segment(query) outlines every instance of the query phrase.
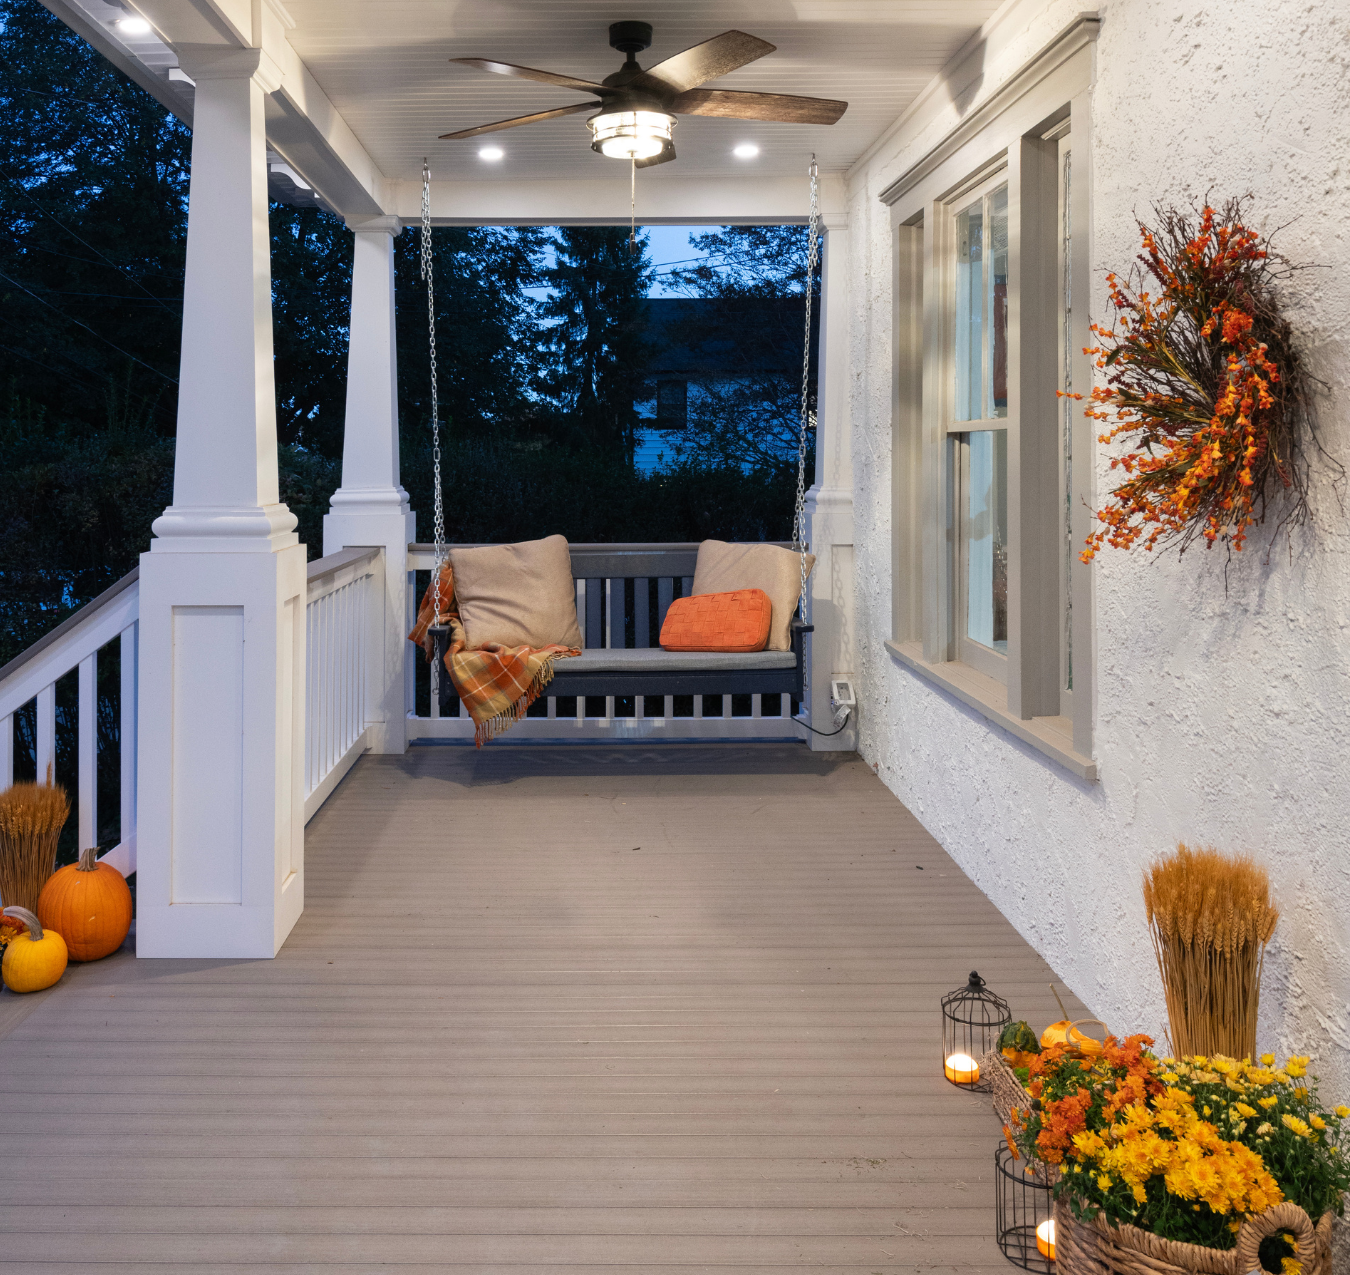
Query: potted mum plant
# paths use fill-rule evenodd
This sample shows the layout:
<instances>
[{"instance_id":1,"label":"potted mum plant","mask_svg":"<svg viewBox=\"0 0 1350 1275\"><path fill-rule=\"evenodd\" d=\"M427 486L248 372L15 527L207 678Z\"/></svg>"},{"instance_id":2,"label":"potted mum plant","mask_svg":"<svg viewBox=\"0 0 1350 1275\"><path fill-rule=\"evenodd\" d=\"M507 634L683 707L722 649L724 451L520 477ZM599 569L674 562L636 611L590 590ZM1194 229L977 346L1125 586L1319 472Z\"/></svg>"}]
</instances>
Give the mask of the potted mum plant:
<instances>
[{"instance_id":1,"label":"potted mum plant","mask_svg":"<svg viewBox=\"0 0 1350 1275\"><path fill-rule=\"evenodd\" d=\"M1280 1068L1270 1054L1255 1063L1216 1056L1157 1059L1148 1036L1135 1035L1120 1043L1112 1036L1101 1053L1090 1057L1063 1045L1048 1048L1029 1065L1031 1109L1017 1111L1005 1132L1014 1154L1054 1169L1056 1259L1065 1275L1154 1275L1161 1271L1246 1275L1258 1267L1282 1275L1330 1275L1331 1218L1342 1213L1342 1194L1350 1185L1350 1164L1339 1144L1350 1107L1322 1108L1306 1057L1292 1057Z\"/></svg>"}]
</instances>

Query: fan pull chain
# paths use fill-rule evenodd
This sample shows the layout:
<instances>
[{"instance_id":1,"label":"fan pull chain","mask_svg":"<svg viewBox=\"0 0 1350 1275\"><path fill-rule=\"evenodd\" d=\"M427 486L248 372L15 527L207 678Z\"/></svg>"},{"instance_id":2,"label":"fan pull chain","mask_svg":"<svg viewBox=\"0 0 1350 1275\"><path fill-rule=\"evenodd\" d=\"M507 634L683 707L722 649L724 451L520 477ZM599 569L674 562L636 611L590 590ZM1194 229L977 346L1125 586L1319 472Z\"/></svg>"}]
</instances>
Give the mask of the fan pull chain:
<instances>
[{"instance_id":1,"label":"fan pull chain","mask_svg":"<svg viewBox=\"0 0 1350 1275\"><path fill-rule=\"evenodd\" d=\"M636 160L634 156L630 161L630 238L628 242L629 252L637 251L638 247L635 234L635 196L636 174Z\"/></svg>"}]
</instances>

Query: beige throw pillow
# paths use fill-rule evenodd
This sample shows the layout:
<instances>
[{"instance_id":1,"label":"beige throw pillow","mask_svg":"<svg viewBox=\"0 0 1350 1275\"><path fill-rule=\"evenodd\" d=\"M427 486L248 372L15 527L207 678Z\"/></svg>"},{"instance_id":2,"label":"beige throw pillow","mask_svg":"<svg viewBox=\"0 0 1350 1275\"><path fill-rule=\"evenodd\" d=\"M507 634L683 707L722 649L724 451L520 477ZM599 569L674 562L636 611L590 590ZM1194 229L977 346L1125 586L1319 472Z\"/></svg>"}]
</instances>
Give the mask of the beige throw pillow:
<instances>
[{"instance_id":1,"label":"beige throw pillow","mask_svg":"<svg viewBox=\"0 0 1350 1275\"><path fill-rule=\"evenodd\" d=\"M699 547L693 584L693 595L728 592L745 589L762 589L770 599L773 611L767 650L790 650L789 623L799 603L801 575L801 557L799 553L770 544L747 544L705 540ZM816 560L809 553L806 558L808 576Z\"/></svg>"},{"instance_id":2,"label":"beige throw pillow","mask_svg":"<svg viewBox=\"0 0 1350 1275\"><path fill-rule=\"evenodd\" d=\"M583 643L577 619L575 586L572 575L568 541L559 534L541 540L505 545L450 550L459 614L465 628L468 647L475 650L489 643L540 648L555 644L581 648Z\"/></svg>"}]
</instances>

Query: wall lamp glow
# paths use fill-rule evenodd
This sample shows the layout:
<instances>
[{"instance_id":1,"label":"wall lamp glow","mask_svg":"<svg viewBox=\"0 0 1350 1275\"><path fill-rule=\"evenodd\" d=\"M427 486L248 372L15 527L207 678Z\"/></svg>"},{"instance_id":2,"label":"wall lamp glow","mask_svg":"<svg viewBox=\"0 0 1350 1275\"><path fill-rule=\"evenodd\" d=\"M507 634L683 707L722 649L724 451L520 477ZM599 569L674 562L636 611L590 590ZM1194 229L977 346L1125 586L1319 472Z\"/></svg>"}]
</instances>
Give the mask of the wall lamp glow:
<instances>
[{"instance_id":1,"label":"wall lamp glow","mask_svg":"<svg viewBox=\"0 0 1350 1275\"><path fill-rule=\"evenodd\" d=\"M487 146L479 149L478 154L479 158L491 162L499 161L504 158L505 151L502 148L494 146Z\"/></svg>"},{"instance_id":2,"label":"wall lamp glow","mask_svg":"<svg viewBox=\"0 0 1350 1275\"><path fill-rule=\"evenodd\" d=\"M745 160L757 157L760 153L760 148L756 145L752 143L744 143L736 146L733 150L733 155L737 158Z\"/></svg>"},{"instance_id":3,"label":"wall lamp glow","mask_svg":"<svg viewBox=\"0 0 1350 1275\"><path fill-rule=\"evenodd\" d=\"M134 16L118 19L115 24L121 34L129 36L142 36L149 35L152 30L151 24L143 18Z\"/></svg>"}]
</instances>

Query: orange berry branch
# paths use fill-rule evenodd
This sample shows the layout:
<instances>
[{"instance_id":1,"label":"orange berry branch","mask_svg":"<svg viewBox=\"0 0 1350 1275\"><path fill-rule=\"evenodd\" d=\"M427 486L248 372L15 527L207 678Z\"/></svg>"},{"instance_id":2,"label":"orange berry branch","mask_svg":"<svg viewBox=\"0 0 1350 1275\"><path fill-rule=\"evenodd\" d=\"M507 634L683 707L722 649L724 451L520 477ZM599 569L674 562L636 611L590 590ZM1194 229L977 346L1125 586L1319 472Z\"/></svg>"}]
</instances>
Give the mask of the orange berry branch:
<instances>
[{"instance_id":1,"label":"orange berry branch","mask_svg":"<svg viewBox=\"0 0 1350 1275\"><path fill-rule=\"evenodd\" d=\"M1279 494L1290 499L1280 527L1308 518L1306 462L1299 433L1307 420L1307 376L1279 302L1276 284L1292 271L1261 235L1242 224L1243 200L1232 200L1220 211L1206 205L1199 214L1159 209L1156 230L1139 223L1143 249L1128 279L1107 275L1113 317L1110 325L1091 324L1098 344L1084 350L1106 374L1105 384L1094 387L1085 414L1107 426L1099 442L1125 441L1129 450L1109 462L1125 479L1112 490L1080 557L1088 563L1105 544L1127 550L1141 543L1145 551L1176 544L1181 554L1200 537L1211 548L1218 540L1241 552L1250 527L1265 520L1267 501Z\"/></svg>"}]
</instances>

